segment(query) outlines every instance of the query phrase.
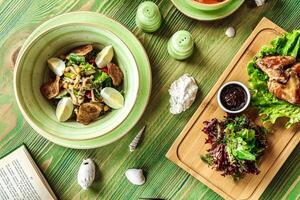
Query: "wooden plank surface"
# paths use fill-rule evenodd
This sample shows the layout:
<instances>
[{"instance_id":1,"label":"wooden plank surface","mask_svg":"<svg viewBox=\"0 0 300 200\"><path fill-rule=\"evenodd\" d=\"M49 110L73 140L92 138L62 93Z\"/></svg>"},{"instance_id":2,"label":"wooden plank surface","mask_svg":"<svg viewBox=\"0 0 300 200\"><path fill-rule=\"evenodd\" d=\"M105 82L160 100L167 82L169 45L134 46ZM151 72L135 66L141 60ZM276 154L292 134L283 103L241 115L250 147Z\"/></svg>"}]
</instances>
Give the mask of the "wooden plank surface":
<instances>
[{"instance_id":1,"label":"wooden plank surface","mask_svg":"<svg viewBox=\"0 0 300 200\"><path fill-rule=\"evenodd\" d=\"M258 199L285 161L287 157L294 149L300 141L300 136L298 130L298 126L287 129L284 128L284 122L278 120L275 125L268 124L268 128L271 133L268 138L268 147L262 161L259 165L260 174L257 176L250 175L237 182L233 182L232 177L224 177L219 173L207 166L200 158L200 156L206 154L211 145L204 145L207 137L202 131L204 127L203 122L215 118L222 120L225 114L223 110L218 106L217 97L217 93L220 87L227 82L232 81L239 81L248 86L247 64L260 50L262 46L269 45L270 41L283 34L285 31L273 23L266 18L263 18L248 38L219 79L208 95L206 96L204 100L173 144L166 156L171 160L226 199ZM255 110L250 107L245 112L250 118L258 123L262 124Z\"/></svg>"},{"instance_id":2,"label":"wooden plank surface","mask_svg":"<svg viewBox=\"0 0 300 200\"><path fill-rule=\"evenodd\" d=\"M27 145L34 158L43 171L54 191L60 199L137 199L141 197L159 197L167 199L223 199L214 192L164 157L173 142L202 101L211 89L240 47L264 15L286 30L290 31L300 27L300 0L272 0L262 7L251 9L244 5L235 13L223 20L212 22L201 22L187 18L174 7L169 0L156 0L165 21L159 31L153 34L147 34L140 31L135 25L134 20L136 9L141 0L38 0L0 0L0 112L0 157L22 143ZM52 17L63 13L78 10L89 10L102 13L120 22L130 29L140 40L144 45L151 61L153 78L153 88L150 103L143 117L134 129L122 139L108 146L92 150L74 150L61 147L47 141L32 130L22 117L17 107L12 90L13 61L18 50L26 38L39 24ZM300 154L300 145L298 145L264 193L260 199L278 199L282 198L293 199L299 198ZM189 73L195 77L200 87L200 93L191 109L178 116L172 116L169 112L169 101L168 89L171 83L184 73ZM195 39L196 51L190 59L184 62L176 61L169 57L166 51L166 45L168 40L173 33L181 29L185 29L191 32ZM77 171L82 159L88 157L94 158L99 169L97 180L90 191L81 191L76 182ZM134 167L140 167L146 170L147 181L145 185L138 187L129 184L124 176L125 170ZM129 154L128 145L140 127L147 123L147 128L144 139L138 150ZM228 26L236 27L237 33L236 38L230 39L223 35Z\"/></svg>"}]
</instances>

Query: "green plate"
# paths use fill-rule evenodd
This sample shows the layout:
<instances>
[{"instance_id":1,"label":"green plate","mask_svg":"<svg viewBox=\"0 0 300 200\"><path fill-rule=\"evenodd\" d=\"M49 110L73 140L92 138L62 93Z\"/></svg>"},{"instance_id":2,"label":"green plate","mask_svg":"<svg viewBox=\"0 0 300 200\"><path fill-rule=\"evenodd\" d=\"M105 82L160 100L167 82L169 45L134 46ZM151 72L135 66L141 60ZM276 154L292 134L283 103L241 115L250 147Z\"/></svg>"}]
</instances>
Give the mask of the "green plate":
<instances>
[{"instance_id":1,"label":"green plate","mask_svg":"<svg viewBox=\"0 0 300 200\"><path fill-rule=\"evenodd\" d=\"M127 45L119 38L114 34L103 27L93 25L86 23L70 23L66 25L62 25L51 28L39 35L28 43L21 51L17 59L14 78L15 92L18 104L25 118L34 129L43 136L52 135L66 139L79 140L83 140L95 138L110 132L122 123L128 116L135 104L138 92L139 82L138 67L132 54ZM117 110L113 110L94 122L87 125L84 125L72 120L65 122L59 122L55 114L56 107L43 97L40 91L40 86L51 78L51 73L45 61L50 57L59 55L62 53L67 52L71 49L82 44L91 44L96 48L101 49L105 46L112 45L115 53L114 60L124 73L124 81L123 88L125 97L124 106Z\"/></svg>"},{"instance_id":2,"label":"green plate","mask_svg":"<svg viewBox=\"0 0 300 200\"><path fill-rule=\"evenodd\" d=\"M150 64L146 53L142 45L136 37L127 29L119 23L98 13L82 11L80 12L74 12L61 15L49 20L38 27L29 37L24 44L22 49L25 49L29 45L31 41L47 30L57 27L74 23L84 23L101 27L111 32L119 37L128 47L134 57L135 60L138 67L139 79L139 87L135 104L128 116L121 124L110 132L104 135L95 138L82 140L74 140L53 135L42 135L47 139L59 145L71 148L84 149L94 148L104 146L117 140L126 134L138 121L144 112L150 96L152 81ZM23 54L22 50L18 54Z\"/></svg>"},{"instance_id":3,"label":"green plate","mask_svg":"<svg viewBox=\"0 0 300 200\"><path fill-rule=\"evenodd\" d=\"M203 10L193 7L185 1L183 0L171 0L178 10L184 14L185 15L191 18L203 21L210 21L224 18L228 16L238 9L242 4L243 4L244 0L234 0L230 2L230 3L222 8L215 10L207 11Z\"/></svg>"}]
</instances>

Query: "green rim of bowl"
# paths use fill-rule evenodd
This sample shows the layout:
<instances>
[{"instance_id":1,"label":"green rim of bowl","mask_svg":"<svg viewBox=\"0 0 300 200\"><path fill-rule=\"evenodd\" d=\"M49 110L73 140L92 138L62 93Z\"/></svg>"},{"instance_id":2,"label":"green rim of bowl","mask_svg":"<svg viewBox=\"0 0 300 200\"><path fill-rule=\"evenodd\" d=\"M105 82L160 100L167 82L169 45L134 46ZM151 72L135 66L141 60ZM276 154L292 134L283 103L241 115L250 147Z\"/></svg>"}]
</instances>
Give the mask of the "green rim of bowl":
<instances>
[{"instance_id":1,"label":"green rim of bowl","mask_svg":"<svg viewBox=\"0 0 300 200\"><path fill-rule=\"evenodd\" d=\"M232 0L229 0L213 4L208 4L197 2L194 0L185 0L186 3L195 8L202 10L216 10L224 7L229 4Z\"/></svg>"},{"instance_id":2,"label":"green rim of bowl","mask_svg":"<svg viewBox=\"0 0 300 200\"><path fill-rule=\"evenodd\" d=\"M185 15L189 17L197 20L206 21L211 21L221 19L226 17L230 15L238 9L244 2L244 0L233 0L230 2L225 6L216 10L202 10L198 8L194 7L186 2L186 0L171 0L177 9Z\"/></svg>"},{"instance_id":3,"label":"green rim of bowl","mask_svg":"<svg viewBox=\"0 0 300 200\"><path fill-rule=\"evenodd\" d=\"M35 37L50 28L71 23L87 23L96 26L104 27L119 37L128 46L134 57L137 63L140 79L140 85L135 106L128 116L119 127L118 127L111 132L93 139L83 140L70 140L54 137L42 136L53 142L62 146L79 149L87 149L100 147L111 143L119 139L131 130L138 121L144 112L148 103L150 97L152 84L151 69L149 60L145 50L140 42L129 30L119 23L101 14L95 12L83 11L67 13L51 19L42 24L36 29L32 33L25 42L20 52L20 56L23 50Z\"/></svg>"},{"instance_id":4,"label":"green rim of bowl","mask_svg":"<svg viewBox=\"0 0 300 200\"><path fill-rule=\"evenodd\" d=\"M135 67L130 69L134 78L136 75L137 81L139 78L138 71L136 62L131 52L128 47L123 41L110 31L106 30L105 28L84 23L69 23L69 24L57 26L49 29L43 32L37 36L26 45L26 49L23 49L17 60L16 65L17 66L15 74L16 74L15 81L17 102L19 103L21 111L27 120L37 131L43 135L47 135L50 134L56 137L73 140L83 140L95 138L110 132L119 126L126 118L128 116L134 105L137 97L138 85L134 83L135 81L131 80L131 85L133 86L130 93L132 93L130 97L132 99L127 98L127 107L121 111L119 110L108 114L98 121L90 124L88 126L79 124L76 122L68 122L66 123L58 122L55 116L53 116L53 108L47 109L49 102L47 101L40 101L36 99L44 99L39 92L38 94L33 93L33 95L26 98L22 93L24 91L20 88L24 85L20 83L20 78L24 70L26 71L23 66L27 56L32 48L38 43L50 34L54 34L61 31L74 29L73 27L80 27L80 32L87 34L88 33L95 38L101 33L103 37L109 37L114 38L112 44L126 51L126 59L131 59L131 63L130 67ZM43 117L33 116L34 111L28 107L29 103L24 103L27 98L32 98L33 102L37 102L37 107L39 107L40 112L47 116L49 120L46 128L43 122ZM49 44L65 35L77 34L78 30L72 32L68 31L55 37L48 41ZM36 60L29 62L35 66L39 66L35 64ZM94 45L98 46L96 41L92 41ZM113 123L108 123L108 121L113 121ZM59 123L59 127L57 127L57 123ZM33 76L30 72L29 75Z\"/></svg>"}]
</instances>

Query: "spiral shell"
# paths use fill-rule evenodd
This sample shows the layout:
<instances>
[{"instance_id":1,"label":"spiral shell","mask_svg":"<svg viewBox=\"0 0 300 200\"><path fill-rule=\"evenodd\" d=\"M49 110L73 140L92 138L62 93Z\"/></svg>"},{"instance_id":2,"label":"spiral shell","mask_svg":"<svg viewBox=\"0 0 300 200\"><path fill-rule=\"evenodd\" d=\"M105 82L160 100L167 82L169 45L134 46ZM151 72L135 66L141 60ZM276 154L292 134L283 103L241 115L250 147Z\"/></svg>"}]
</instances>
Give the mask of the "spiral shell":
<instances>
[{"instance_id":1,"label":"spiral shell","mask_svg":"<svg viewBox=\"0 0 300 200\"><path fill-rule=\"evenodd\" d=\"M146 126L144 126L138 133L132 141L129 146L130 153L131 152L133 152L136 148L138 144L139 143L141 138Z\"/></svg>"}]
</instances>

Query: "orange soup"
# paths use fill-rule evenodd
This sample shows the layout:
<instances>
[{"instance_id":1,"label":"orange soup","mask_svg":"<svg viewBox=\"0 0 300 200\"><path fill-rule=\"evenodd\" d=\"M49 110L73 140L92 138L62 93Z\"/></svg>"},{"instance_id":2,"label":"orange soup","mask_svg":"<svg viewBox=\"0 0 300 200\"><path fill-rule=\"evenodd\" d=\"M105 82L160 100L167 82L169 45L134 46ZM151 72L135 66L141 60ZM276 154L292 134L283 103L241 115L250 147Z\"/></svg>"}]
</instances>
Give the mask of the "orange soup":
<instances>
[{"instance_id":1,"label":"orange soup","mask_svg":"<svg viewBox=\"0 0 300 200\"><path fill-rule=\"evenodd\" d=\"M200 3L211 4L219 3L225 1L223 0L193 0Z\"/></svg>"}]
</instances>

